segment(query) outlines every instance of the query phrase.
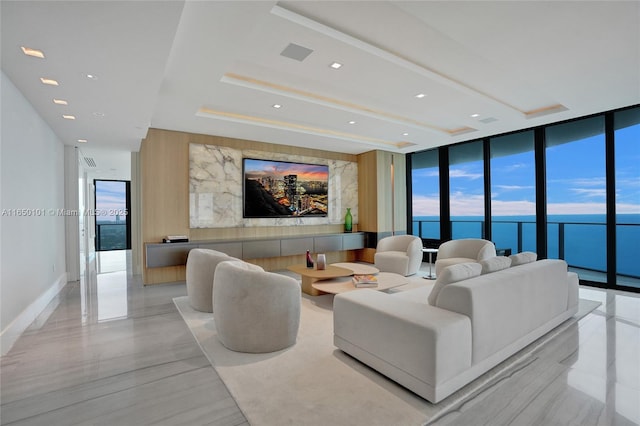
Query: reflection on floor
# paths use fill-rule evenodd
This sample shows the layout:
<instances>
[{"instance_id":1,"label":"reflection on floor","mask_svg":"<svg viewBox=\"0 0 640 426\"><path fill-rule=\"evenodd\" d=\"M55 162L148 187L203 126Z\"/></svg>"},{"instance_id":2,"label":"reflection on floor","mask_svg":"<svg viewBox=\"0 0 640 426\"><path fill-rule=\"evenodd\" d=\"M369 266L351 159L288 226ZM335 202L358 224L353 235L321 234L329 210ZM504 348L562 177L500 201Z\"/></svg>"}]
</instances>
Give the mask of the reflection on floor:
<instances>
[{"instance_id":1,"label":"reflection on floor","mask_svg":"<svg viewBox=\"0 0 640 426\"><path fill-rule=\"evenodd\" d=\"M607 283L607 274L603 272L588 270L580 268L570 267L570 270L577 273L581 280L585 280L590 281L597 283ZM617 275L616 280L616 285L636 288L640 288L640 279L629 276Z\"/></svg>"},{"instance_id":2,"label":"reflection on floor","mask_svg":"<svg viewBox=\"0 0 640 426\"><path fill-rule=\"evenodd\" d=\"M166 425L183 424L248 425L243 414L203 354L173 305L171 298L187 294L183 283L142 287L140 277L122 271L92 275L83 290L79 283L69 283L42 317L30 327L0 362L1 423L16 425L100 424L119 425L158 424ZM580 297L603 302L599 308L543 347L531 365L482 393L439 420L437 424L468 425L573 424L640 425L640 295L581 287ZM419 274L426 274L429 265L424 263Z\"/></svg>"},{"instance_id":3,"label":"reflection on floor","mask_svg":"<svg viewBox=\"0 0 640 426\"><path fill-rule=\"evenodd\" d=\"M113 250L111 251L100 251L96 252L96 258L98 274L120 271L126 271L128 267L131 267L131 250Z\"/></svg>"}]
</instances>

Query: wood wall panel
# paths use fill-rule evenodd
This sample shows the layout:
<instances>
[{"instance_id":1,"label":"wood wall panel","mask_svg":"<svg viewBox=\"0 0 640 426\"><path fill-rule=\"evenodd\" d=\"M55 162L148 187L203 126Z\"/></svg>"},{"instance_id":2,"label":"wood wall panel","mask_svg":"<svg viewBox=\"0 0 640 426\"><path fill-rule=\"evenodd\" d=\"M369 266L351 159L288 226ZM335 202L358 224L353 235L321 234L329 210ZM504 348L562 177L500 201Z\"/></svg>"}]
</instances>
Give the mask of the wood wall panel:
<instances>
[{"instance_id":1,"label":"wood wall panel","mask_svg":"<svg viewBox=\"0 0 640 426\"><path fill-rule=\"evenodd\" d=\"M284 227L248 227L197 229L189 229L189 144L193 143L232 147L236 149L247 149L355 162L359 162L358 156L315 149L310 149L245 140L156 129L149 129L147 136L142 142L140 151L141 173L142 219L142 242L160 242L165 235L186 235L192 240L220 239L261 238L284 235L288 236L342 232L342 225L324 225ZM181 281L185 279L185 267L143 269L143 283L148 284ZM285 258L252 260L267 270L282 269L292 263L292 259ZM354 260L354 254L330 254L337 257L335 261ZM294 260L302 264L304 258Z\"/></svg>"},{"instance_id":2,"label":"wood wall panel","mask_svg":"<svg viewBox=\"0 0 640 426\"><path fill-rule=\"evenodd\" d=\"M406 163L404 154L396 154L384 151L372 151L358 155L359 215L359 230L377 234L378 239L394 232L404 234L407 228L406 223ZM372 263L374 259L375 249L358 250L358 260Z\"/></svg>"},{"instance_id":3,"label":"wood wall panel","mask_svg":"<svg viewBox=\"0 0 640 426\"><path fill-rule=\"evenodd\" d=\"M378 212L377 157L377 153L374 151L358 155L358 230L368 232L377 232Z\"/></svg>"}]
</instances>

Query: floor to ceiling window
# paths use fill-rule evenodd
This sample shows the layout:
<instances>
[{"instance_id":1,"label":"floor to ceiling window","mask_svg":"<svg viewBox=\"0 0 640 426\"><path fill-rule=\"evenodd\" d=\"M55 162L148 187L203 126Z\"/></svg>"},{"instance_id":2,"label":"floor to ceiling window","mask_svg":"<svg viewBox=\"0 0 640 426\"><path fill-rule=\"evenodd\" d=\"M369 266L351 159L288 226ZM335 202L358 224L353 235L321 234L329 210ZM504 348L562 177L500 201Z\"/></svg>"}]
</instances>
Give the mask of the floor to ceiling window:
<instances>
[{"instance_id":1,"label":"floor to ceiling window","mask_svg":"<svg viewBox=\"0 0 640 426\"><path fill-rule=\"evenodd\" d=\"M427 151L417 154L412 157L412 167L411 171L412 189L412 233L425 239L440 239L440 199L439 190L440 186L439 169L439 162L438 149Z\"/></svg>"},{"instance_id":2,"label":"floor to ceiling window","mask_svg":"<svg viewBox=\"0 0 640 426\"><path fill-rule=\"evenodd\" d=\"M563 258L584 284L636 291L640 291L640 264L637 260L637 247L640 240L640 105L635 106L567 121L410 154L412 189L413 225L407 231L426 239L439 239L424 243L437 244L450 239L471 238L485 238L493 240L497 249L509 249L513 252L534 251L542 258ZM432 223L426 224L426 218L432 219Z\"/></svg>"},{"instance_id":3,"label":"floor to ceiling window","mask_svg":"<svg viewBox=\"0 0 640 426\"><path fill-rule=\"evenodd\" d=\"M640 241L640 107L617 112L614 115L615 167L616 238L616 259L617 281L619 285L634 286L640 286L636 279L628 279L632 277L640 277L640 263L637 256L638 245Z\"/></svg>"},{"instance_id":4,"label":"floor to ceiling window","mask_svg":"<svg viewBox=\"0 0 640 426\"><path fill-rule=\"evenodd\" d=\"M451 233L453 239L468 238L484 238L484 222L485 218L484 207L484 179L483 142L480 140L453 146L449 149L449 174L450 196Z\"/></svg>"},{"instance_id":5,"label":"floor to ceiling window","mask_svg":"<svg viewBox=\"0 0 640 426\"><path fill-rule=\"evenodd\" d=\"M491 138L490 142L491 218L492 239L498 248L510 249L514 253L525 251L536 251L536 201L534 135L534 131L528 131L497 137Z\"/></svg>"},{"instance_id":6,"label":"floor to ceiling window","mask_svg":"<svg viewBox=\"0 0 640 426\"><path fill-rule=\"evenodd\" d=\"M586 279L597 282L606 282L607 261L606 206L606 174L604 120L603 115L591 118L547 127L545 136L546 148L548 258L564 259L574 267L581 268L578 272L581 279Z\"/></svg>"}]
</instances>

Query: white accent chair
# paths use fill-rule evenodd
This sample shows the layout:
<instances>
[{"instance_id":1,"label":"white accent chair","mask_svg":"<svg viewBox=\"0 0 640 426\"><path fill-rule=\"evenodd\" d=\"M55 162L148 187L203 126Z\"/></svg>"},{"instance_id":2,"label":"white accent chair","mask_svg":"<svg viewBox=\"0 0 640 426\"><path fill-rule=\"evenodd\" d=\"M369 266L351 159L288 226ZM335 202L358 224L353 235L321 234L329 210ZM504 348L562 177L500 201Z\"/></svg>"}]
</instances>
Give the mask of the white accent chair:
<instances>
[{"instance_id":1,"label":"white accent chair","mask_svg":"<svg viewBox=\"0 0 640 426\"><path fill-rule=\"evenodd\" d=\"M405 276L416 274L422 262L422 241L419 237L411 235L397 235L383 238L378 242L374 259L375 266L381 271L396 273Z\"/></svg>"},{"instance_id":2,"label":"white accent chair","mask_svg":"<svg viewBox=\"0 0 640 426\"><path fill-rule=\"evenodd\" d=\"M212 290L214 283L214 276L216 268L220 262L236 259L224 253L213 250L196 248L189 251L186 267L186 282L188 299L191 306L196 310L206 312L212 312Z\"/></svg>"},{"instance_id":3,"label":"white accent chair","mask_svg":"<svg viewBox=\"0 0 640 426\"><path fill-rule=\"evenodd\" d=\"M224 346L233 351L252 353L264 353L277 351L292 346L296 342L300 318L301 291L300 284L293 278L278 274L264 271L261 267L238 260L222 262L218 265L214 279L213 315L218 338Z\"/></svg>"},{"instance_id":4,"label":"white accent chair","mask_svg":"<svg viewBox=\"0 0 640 426\"><path fill-rule=\"evenodd\" d=\"M495 245L490 241L482 239L458 239L445 242L439 246L435 268L437 277L447 267L455 264L471 262L479 262L496 256L496 252Z\"/></svg>"}]
</instances>

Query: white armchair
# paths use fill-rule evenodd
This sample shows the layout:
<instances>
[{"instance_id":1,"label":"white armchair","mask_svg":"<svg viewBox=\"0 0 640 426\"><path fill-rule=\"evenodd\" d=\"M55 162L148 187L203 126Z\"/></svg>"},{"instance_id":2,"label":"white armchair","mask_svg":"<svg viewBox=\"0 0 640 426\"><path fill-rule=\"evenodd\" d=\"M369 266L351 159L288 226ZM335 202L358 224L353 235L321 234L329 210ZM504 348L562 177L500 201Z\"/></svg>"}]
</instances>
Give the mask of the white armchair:
<instances>
[{"instance_id":1,"label":"white armchair","mask_svg":"<svg viewBox=\"0 0 640 426\"><path fill-rule=\"evenodd\" d=\"M274 352L291 346L296 342L300 319L301 289L299 283L291 277L265 271L259 266L236 260L223 262L218 265L214 279L213 315L218 338L224 346L233 351L253 353Z\"/></svg>"},{"instance_id":2,"label":"white armchair","mask_svg":"<svg viewBox=\"0 0 640 426\"><path fill-rule=\"evenodd\" d=\"M383 238L378 242L374 259L375 265L380 271L396 273L405 276L413 275L417 272L422 262L422 242L419 237L411 235L399 235Z\"/></svg>"},{"instance_id":3,"label":"white armchair","mask_svg":"<svg viewBox=\"0 0 640 426\"><path fill-rule=\"evenodd\" d=\"M482 239L460 239L448 241L441 244L438 250L437 259L435 263L436 275L438 275L447 267L458 263L475 262L479 262L496 256L496 252L495 245L490 241Z\"/></svg>"},{"instance_id":4,"label":"white armchair","mask_svg":"<svg viewBox=\"0 0 640 426\"><path fill-rule=\"evenodd\" d=\"M216 268L220 262L236 259L224 253L214 250L197 248L189 251L186 267L186 283L188 299L191 306L196 310L206 312L212 312L213 308L212 299L212 290L214 283L214 277Z\"/></svg>"}]
</instances>

